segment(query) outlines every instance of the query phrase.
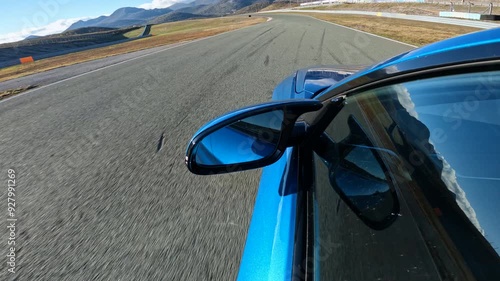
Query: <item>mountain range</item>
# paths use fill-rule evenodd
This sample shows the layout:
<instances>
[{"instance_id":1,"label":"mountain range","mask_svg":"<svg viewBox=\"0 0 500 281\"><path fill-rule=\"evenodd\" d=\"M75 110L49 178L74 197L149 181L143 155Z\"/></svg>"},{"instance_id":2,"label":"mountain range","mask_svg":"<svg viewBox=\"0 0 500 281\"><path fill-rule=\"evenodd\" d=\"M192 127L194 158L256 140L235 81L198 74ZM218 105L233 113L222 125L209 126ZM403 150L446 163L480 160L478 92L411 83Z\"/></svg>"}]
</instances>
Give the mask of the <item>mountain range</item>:
<instances>
[{"instance_id":1,"label":"mountain range","mask_svg":"<svg viewBox=\"0 0 500 281\"><path fill-rule=\"evenodd\" d=\"M234 13L241 9L257 3L264 3L269 4L269 0L196 0L188 3L177 3L167 8L146 10L147 9L128 7L120 8L108 16L101 16L97 18L84 21L80 20L71 25L66 31L89 27L121 28L139 25L153 24L197 18L217 16L225 15Z\"/></svg>"},{"instance_id":2,"label":"mountain range","mask_svg":"<svg viewBox=\"0 0 500 281\"><path fill-rule=\"evenodd\" d=\"M146 24L151 20L168 13L174 11L168 8L147 10L139 8L125 7L126 8L121 8L112 13L110 16L101 16L97 18L84 21L80 20L71 25L67 30L72 30L81 28L86 27L102 27L117 28L136 25L142 25Z\"/></svg>"}]
</instances>

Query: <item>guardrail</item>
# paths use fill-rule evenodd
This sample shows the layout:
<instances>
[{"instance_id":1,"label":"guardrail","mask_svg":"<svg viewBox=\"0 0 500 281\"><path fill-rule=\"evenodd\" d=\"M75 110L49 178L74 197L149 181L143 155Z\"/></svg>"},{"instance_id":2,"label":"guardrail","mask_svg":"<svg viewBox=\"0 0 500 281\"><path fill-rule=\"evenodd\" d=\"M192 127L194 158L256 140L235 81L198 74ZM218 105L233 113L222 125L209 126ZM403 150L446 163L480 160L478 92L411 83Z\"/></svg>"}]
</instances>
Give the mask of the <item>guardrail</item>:
<instances>
[{"instance_id":1,"label":"guardrail","mask_svg":"<svg viewBox=\"0 0 500 281\"><path fill-rule=\"evenodd\" d=\"M345 4L354 3L424 3L427 1L423 0L346 0L342 1L336 0L323 0L321 1L316 1L301 3L300 6L308 6L321 5L338 4L342 4L347 3Z\"/></svg>"}]
</instances>

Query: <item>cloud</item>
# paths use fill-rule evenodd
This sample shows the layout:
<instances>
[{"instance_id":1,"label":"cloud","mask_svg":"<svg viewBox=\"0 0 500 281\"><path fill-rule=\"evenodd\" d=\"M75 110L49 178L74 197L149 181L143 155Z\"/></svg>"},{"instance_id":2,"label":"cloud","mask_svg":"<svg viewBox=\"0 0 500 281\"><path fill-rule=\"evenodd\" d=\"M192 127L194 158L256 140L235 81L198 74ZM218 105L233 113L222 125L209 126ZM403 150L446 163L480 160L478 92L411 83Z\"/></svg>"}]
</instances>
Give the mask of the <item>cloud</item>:
<instances>
[{"instance_id":1,"label":"cloud","mask_svg":"<svg viewBox=\"0 0 500 281\"><path fill-rule=\"evenodd\" d=\"M165 8L170 6L176 3L195 1L193 0L154 0L150 3L146 3L139 6L139 8L148 9Z\"/></svg>"},{"instance_id":2,"label":"cloud","mask_svg":"<svg viewBox=\"0 0 500 281\"><path fill-rule=\"evenodd\" d=\"M442 161L443 165L442 173L441 178L446 185L450 191L454 193L456 197L456 202L461 209L464 213L483 236L485 235L485 231L481 226L477 217L476 213L474 209L468 200L465 192L460 186L457 180L456 174L454 169L452 169L450 165L444 158L441 154L438 154L438 159Z\"/></svg>"},{"instance_id":3,"label":"cloud","mask_svg":"<svg viewBox=\"0 0 500 281\"><path fill-rule=\"evenodd\" d=\"M0 44L19 41L31 35L43 36L53 34L59 33L65 30L72 24L79 20L83 20L90 19L89 17L84 17L80 18L61 19L48 24L44 26L26 28L22 30L17 32L13 32L5 34L0 34Z\"/></svg>"}]
</instances>

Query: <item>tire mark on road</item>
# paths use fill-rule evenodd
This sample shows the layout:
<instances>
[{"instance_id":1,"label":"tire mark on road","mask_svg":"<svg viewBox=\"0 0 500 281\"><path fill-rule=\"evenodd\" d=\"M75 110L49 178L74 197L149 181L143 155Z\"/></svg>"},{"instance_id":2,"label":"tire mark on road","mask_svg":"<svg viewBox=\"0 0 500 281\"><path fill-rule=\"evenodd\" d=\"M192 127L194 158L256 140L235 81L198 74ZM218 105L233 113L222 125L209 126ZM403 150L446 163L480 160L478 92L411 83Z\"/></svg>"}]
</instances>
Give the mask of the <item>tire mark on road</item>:
<instances>
[{"instance_id":1,"label":"tire mark on road","mask_svg":"<svg viewBox=\"0 0 500 281\"><path fill-rule=\"evenodd\" d=\"M236 64L232 65L231 67L224 71L224 74L223 72L222 77L226 77L228 76L237 70L240 67Z\"/></svg>"},{"instance_id":2,"label":"tire mark on road","mask_svg":"<svg viewBox=\"0 0 500 281\"><path fill-rule=\"evenodd\" d=\"M314 58L314 61L319 64L321 64L321 56L323 49L324 40L325 38L326 28L324 28L320 42L317 53L316 54Z\"/></svg>"},{"instance_id":3,"label":"tire mark on road","mask_svg":"<svg viewBox=\"0 0 500 281\"><path fill-rule=\"evenodd\" d=\"M230 56L224 57L216 62L215 65L219 65L228 60L234 56L238 56L238 53L243 49L249 45L247 43L243 43L232 51ZM272 27L260 33L256 36L249 40L252 42L258 39L258 38L271 31L274 27Z\"/></svg>"},{"instance_id":4,"label":"tire mark on road","mask_svg":"<svg viewBox=\"0 0 500 281\"><path fill-rule=\"evenodd\" d=\"M250 41L252 41L258 39L260 37L273 29L273 27L270 28L259 34Z\"/></svg>"},{"instance_id":5,"label":"tire mark on road","mask_svg":"<svg viewBox=\"0 0 500 281\"><path fill-rule=\"evenodd\" d=\"M340 44L340 48L341 54L343 58L340 63L343 64L358 64L360 59L364 57L370 60L372 63L377 61L377 60L373 58L360 48L359 48L352 44L344 43L345 44Z\"/></svg>"},{"instance_id":6,"label":"tire mark on road","mask_svg":"<svg viewBox=\"0 0 500 281\"><path fill-rule=\"evenodd\" d=\"M373 62L377 62L378 60L369 55L369 54L362 49L360 48L358 48L354 47L359 50L360 54L361 53L368 58Z\"/></svg>"},{"instance_id":7,"label":"tire mark on road","mask_svg":"<svg viewBox=\"0 0 500 281\"><path fill-rule=\"evenodd\" d=\"M300 38L296 52L294 60L294 64L296 65L298 61L298 57L300 49L302 45L303 40L306 33L306 30L304 30Z\"/></svg>"},{"instance_id":8,"label":"tire mark on road","mask_svg":"<svg viewBox=\"0 0 500 281\"><path fill-rule=\"evenodd\" d=\"M327 48L327 50L330 55L335 61L335 62L340 64L341 63L339 58L330 50L332 49Z\"/></svg>"},{"instance_id":9,"label":"tire mark on road","mask_svg":"<svg viewBox=\"0 0 500 281\"><path fill-rule=\"evenodd\" d=\"M273 37L269 40L265 41L262 45L258 47L254 50L250 52L247 56L247 58L249 58L253 56L261 49L269 45L278 37L285 32L286 32L286 30L282 30L282 31Z\"/></svg>"}]
</instances>

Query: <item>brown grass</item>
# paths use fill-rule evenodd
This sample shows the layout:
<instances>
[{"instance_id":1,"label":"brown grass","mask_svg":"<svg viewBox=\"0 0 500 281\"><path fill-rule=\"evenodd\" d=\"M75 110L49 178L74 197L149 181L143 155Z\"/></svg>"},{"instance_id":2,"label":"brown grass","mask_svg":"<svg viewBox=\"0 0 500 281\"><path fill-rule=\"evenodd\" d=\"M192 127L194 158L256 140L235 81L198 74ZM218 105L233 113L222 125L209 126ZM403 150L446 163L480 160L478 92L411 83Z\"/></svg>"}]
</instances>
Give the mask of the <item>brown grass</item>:
<instances>
[{"instance_id":1,"label":"brown grass","mask_svg":"<svg viewBox=\"0 0 500 281\"><path fill-rule=\"evenodd\" d=\"M0 100L7 98L11 96L16 95L18 94L34 88L39 87L36 85L30 85L28 86L15 89L6 90L4 91L0 91Z\"/></svg>"},{"instance_id":2,"label":"brown grass","mask_svg":"<svg viewBox=\"0 0 500 281\"><path fill-rule=\"evenodd\" d=\"M152 36L145 38L101 48L83 51L36 61L33 63L18 65L0 69L0 82L61 67L112 56L165 45L202 38L245 27L266 21L266 19L261 17L226 17L219 18L192 20L162 24L153 26L151 32Z\"/></svg>"},{"instance_id":3,"label":"brown grass","mask_svg":"<svg viewBox=\"0 0 500 281\"><path fill-rule=\"evenodd\" d=\"M374 16L354 15L328 14L306 13L310 16L359 30L364 31L410 44L420 46L464 34L480 30L476 28L426 22L378 17Z\"/></svg>"}]
</instances>

